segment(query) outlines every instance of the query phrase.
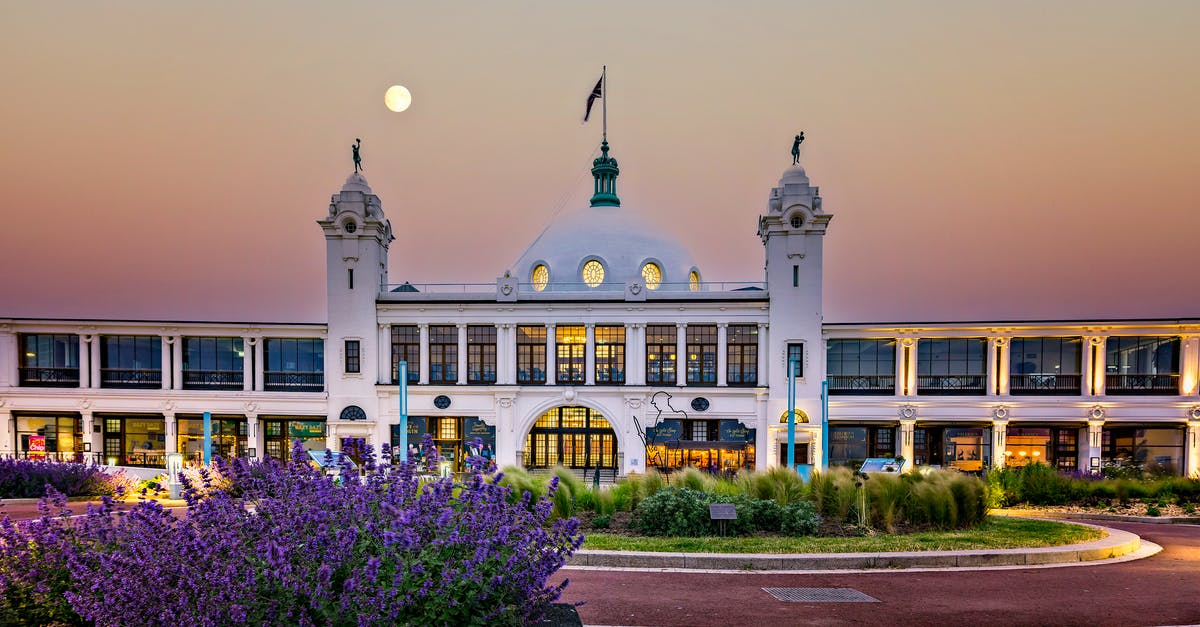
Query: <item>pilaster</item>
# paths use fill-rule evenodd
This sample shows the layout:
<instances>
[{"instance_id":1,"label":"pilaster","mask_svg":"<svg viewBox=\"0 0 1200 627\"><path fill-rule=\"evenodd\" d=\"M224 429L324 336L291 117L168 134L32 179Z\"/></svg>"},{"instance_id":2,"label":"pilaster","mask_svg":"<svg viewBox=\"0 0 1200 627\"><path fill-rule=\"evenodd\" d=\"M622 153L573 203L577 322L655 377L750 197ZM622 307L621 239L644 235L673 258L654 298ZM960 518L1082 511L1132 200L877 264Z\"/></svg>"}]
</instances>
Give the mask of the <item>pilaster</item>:
<instances>
[{"instance_id":1,"label":"pilaster","mask_svg":"<svg viewBox=\"0 0 1200 627\"><path fill-rule=\"evenodd\" d=\"M430 356L429 341L429 325L426 323L419 323L418 326L420 347L419 345L419 375L418 384L424 385L429 383L430 368L429 361Z\"/></svg>"},{"instance_id":2,"label":"pilaster","mask_svg":"<svg viewBox=\"0 0 1200 627\"><path fill-rule=\"evenodd\" d=\"M1183 336L1181 343L1180 369L1181 373L1180 382L1180 395L1187 397L1197 396L1200 385L1200 336Z\"/></svg>"},{"instance_id":3,"label":"pilaster","mask_svg":"<svg viewBox=\"0 0 1200 627\"><path fill-rule=\"evenodd\" d=\"M100 335L93 335L90 345L91 365L91 373L89 379L90 388L95 389L101 387L101 348L102 340Z\"/></svg>"},{"instance_id":4,"label":"pilaster","mask_svg":"<svg viewBox=\"0 0 1200 627\"><path fill-rule=\"evenodd\" d=\"M1008 420L997 417L992 424L992 440L991 444L992 458L992 465L996 468L1003 468L1006 460L1005 452L1007 447L1007 436Z\"/></svg>"},{"instance_id":5,"label":"pilaster","mask_svg":"<svg viewBox=\"0 0 1200 627\"><path fill-rule=\"evenodd\" d=\"M728 334L728 323L717 323L717 387L727 387L728 346L727 348Z\"/></svg>"},{"instance_id":6,"label":"pilaster","mask_svg":"<svg viewBox=\"0 0 1200 627\"><path fill-rule=\"evenodd\" d=\"M1195 479L1200 477L1200 419L1188 421L1185 435L1186 461L1185 475ZM1200 408L1194 408L1191 412L1191 416L1200 418Z\"/></svg>"},{"instance_id":7,"label":"pilaster","mask_svg":"<svg viewBox=\"0 0 1200 627\"><path fill-rule=\"evenodd\" d=\"M677 330L676 345L676 386L686 386L686 370L687 366L686 361L686 323L676 323Z\"/></svg>"},{"instance_id":8,"label":"pilaster","mask_svg":"<svg viewBox=\"0 0 1200 627\"><path fill-rule=\"evenodd\" d=\"M254 390L261 391L265 390L265 349L266 339L261 336L255 337L254 348Z\"/></svg>"},{"instance_id":9,"label":"pilaster","mask_svg":"<svg viewBox=\"0 0 1200 627\"><path fill-rule=\"evenodd\" d=\"M170 335L160 335L160 359L161 381L161 389L166 390L172 389L172 381L175 376L172 361L172 348L174 340Z\"/></svg>"},{"instance_id":10,"label":"pilaster","mask_svg":"<svg viewBox=\"0 0 1200 627\"><path fill-rule=\"evenodd\" d=\"M595 353L596 349L595 332L595 324L588 321L585 325L585 385L595 385Z\"/></svg>"},{"instance_id":11,"label":"pilaster","mask_svg":"<svg viewBox=\"0 0 1200 627\"><path fill-rule=\"evenodd\" d=\"M555 385L557 377L556 360L556 325L553 323L547 323L546 328L546 385Z\"/></svg>"},{"instance_id":12,"label":"pilaster","mask_svg":"<svg viewBox=\"0 0 1200 627\"><path fill-rule=\"evenodd\" d=\"M1080 467L1088 470L1092 469L1090 462L1091 458L1102 459L1102 435L1104 423L1102 412L1099 419L1089 419L1087 423L1087 432L1086 445L1087 455ZM1095 412L1091 415L1095 416Z\"/></svg>"},{"instance_id":13,"label":"pilaster","mask_svg":"<svg viewBox=\"0 0 1200 627\"><path fill-rule=\"evenodd\" d=\"M1080 380L1081 393L1083 397L1094 397L1093 384L1094 378L1092 374L1094 367L1094 361L1092 345L1092 337L1088 336L1083 336L1081 344L1081 361Z\"/></svg>"},{"instance_id":14,"label":"pilaster","mask_svg":"<svg viewBox=\"0 0 1200 627\"><path fill-rule=\"evenodd\" d=\"M1100 336L1090 338L1089 343L1094 351L1092 378L1092 385L1095 396L1106 396L1106 337Z\"/></svg>"},{"instance_id":15,"label":"pilaster","mask_svg":"<svg viewBox=\"0 0 1200 627\"><path fill-rule=\"evenodd\" d=\"M174 453L178 452L178 426L175 412L172 410L163 410L166 437L165 448L166 453Z\"/></svg>"},{"instance_id":16,"label":"pilaster","mask_svg":"<svg viewBox=\"0 0 1200 627\"><path fill-rule=\"evenodd\" d=\"M82 407L80 410L82 430L82 442L86 444L84 455L85 461L90 461L90 459L100 459L103 449L102 434L97 434L94 429L95 421L92 410L87 407Z\"/></svg>"},{"instance_id":17,"label":"pilaster","mask_svg":"<svg viewBox=\"0 0 1200 627\"><path fill-rule=\"evenodd\" d=\"M996 347L998 354L997 377L998 381L998 395L1007 397L1010 393L1010 375L1011 344L1010 338L1004 337L995 338Z\"/></svg>"},{"instance_id":18,"label":"pilaster","mask_svg":"<svg viewBox=\"0 0 1200 627\"><path fill-rule=\"evenodd\" d=\"M253 449L252 459L257 459L262 457L265 453L265 443L264 430L256 412L247 410L245 414L247 422L247 448ZM251 452L247 450L247 455Z\"/></svg>"},{"instance_id":19,"label":"pilaster","mask_svg":"<svg viewBox=\"0 0 1200 627\"><path fill-rule=\"evenodd\" d=\"M769 344L768 340L769 330L768 324L764 323L758 323L757 370L757 386L764 387L769 385ZM784 372L786 372L786 351L785 354L785 365Z\"/></svg>"},{"instance_id":20,"label":"pilaster","mask_svg":"<svg viewBox=\"0 0 1200 627\"><path fill-rule=\"evenodd\" d=\"M457 385L467 385L467 325L463 323L456 324L457 346Z\"/></svg>"},{"instance_id":21,"label":"pilaster","mask_svg":"<svg viewBox=\"0 0 1200 627\"><path fill-rule=\"evenodd\" d=\"M243 347L242 351L243 355L243 391L252 391L254 387L255 372L254 367L255 360L254 355L255 346L257 342L256 338L249 336L242 336Z\"/></svg>"},{"instance_id":22,"label":"pilaster","mask_svg":"<svg viewBox=\"0 0 1200 627\"><path fill-rule=\"evenodd\" d=\"M645 360L644 356L645 346L642 333L645 324L637 323L625 323L626 340L625 359L626 385L644 385Z\"/></svg>"},{"instance_id":23,"label":"pilaster","mask_svg":"<svg viewBox=\"0 0 1200 627\"><path fill-rule=\"evenodd\" d=\"M997 394L998 378L998 362L997 338L990 336L987 340L987 355L986 359L987 375L987 381L986 396L994 396Z\"/></svg>"},{"instance_id":24,"label":"pilaster","mask_svg":"<svg viewBox=\"0 0 1200 627\"><path fill-rule=\"evenodd\" d=\"M393 384L391 369L391 360L392 356L391 345L390 325L384 324L378 324L377 339L377 383L384 385L388 385Z\"/></svg>"},{"instance_id":25,"label":"pilaster","mask_svg":"<svg viewBox=\"0 0 1200 627\"><path fill-rule=\"evenodd\" d=\"M9 408L0 405L0 439L0 453L11 454L15 454L15 427L12 413ZM0 403L4 402L0 399Z\"/></svg>"},{"instance_id":26,"label":"pilaster","mask_svg":"<svg viewBox=\"0 0 1200 627\"><path fill-rule=\"evenodd\" d=\"M91 362L90 346L91 336L84 334L79 334L79 388L86 388L90 386Z\"/></svg>"},{"instance_id":27,"label":"pilaster","mask_svg":"<svg viewBox=\"0 0 1200 627\"><path fill-rule=\"evenodd\" d=\"M915 420L907 419L903 419L899 421L900 432L899 436L900 450L899 454L906 460L906 471L912 471L914 468L914 442Z\"/></svg>"}]
</instances>

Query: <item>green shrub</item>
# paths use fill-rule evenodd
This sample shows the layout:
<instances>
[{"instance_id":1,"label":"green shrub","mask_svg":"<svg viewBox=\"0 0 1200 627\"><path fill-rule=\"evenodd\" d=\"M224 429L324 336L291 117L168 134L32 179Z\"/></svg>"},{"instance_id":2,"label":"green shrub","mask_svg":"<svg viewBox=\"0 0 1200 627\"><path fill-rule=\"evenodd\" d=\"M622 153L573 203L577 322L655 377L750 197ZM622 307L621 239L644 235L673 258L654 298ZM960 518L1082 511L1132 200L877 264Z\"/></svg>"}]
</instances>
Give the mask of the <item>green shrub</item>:
<instances>
[{"instance_id":1,"label":"green shrub","mask_svg":"<svg viewBox=\"0 0 1200 627\"><path fill-rule=\"evenodd\" d=\"M608 529L611 524L611 516L607 515L601 515L593 518L591 522L592 527L598 529Z\"/></svg>"},{"instance_id":2,"label":"green shrub","mask_svg":"<svg viewBox=\"0 0 1200 627\"><path fill-rule=\"evenodd\" d=\"M822 522L822 517L816 510L815 505L809 501L796 501L784 507L782 513L781 533L791 536L804 536L816 534Z\"/></svg>"},{"instance_id":3,"label":"green shrub","mask_svg":"<svg viewBox=\"0 0 1200 627\"><path fill-rule=\"evenodd\" d=\"M550 471L550 475L559 477L559 491L566 490L571 498L577 498L586 488L581 478L570 469L562 466L555 466Z\"/></svg>"},{"instance_id":4,"label":"green shrub","mask_svg":"<svg viewBox=\"0 0 1200 627\"><path fill-rule=\"evenodd\" d=\"M708 496L700 492L687 488L666 487L659 490L643 499L636 507L633 522L635 528L647 535L684 536L699 536L706 535L710 529L708 510Z\"/></svg>"},{"instance_id":5,"label":"green shrub","mask_svg":"<svg viewBox=\"0 0 1200 627\"><path fill-rule=\"evenodd\" d=\"M709 532L715 534L719 532L729 535L747 535L756 529L754 518L753 504L757 501L741 494L733 496L719 495L706 495L707 502L704 517L709 521ZM735 507L736 519L732 520L717 521L711 520L707 507L708 503L732 503Z\"/></svg>"},{"instance_id":6,"label":"green shrub","mask_svg":"<svg viewBox=\"0 0 1200 627\"><path fill-rule=\"evenodd\" d=\"M891 532L895 532L895 522L903 517L905 504L909 497L911 486L911 481L902 476L881 474L877 474L870 477L866 484L868 507L871 525Z\"/></svg>"},{"instance_id":7,"label":"green shrub","mask_svg":"<svg viewBox=\"0 0 1200 627\"><path fill-rule=\"evenodd\" d=\"M696 468L689 467L676 474L674 484L676 487L687 488L706 493L710 492L707 488L704 475Z\"/></svg>"},{"instance_id":8,"label":"green shrub","mask_svg":"<svg viewBox=\"0 0 1200 627\"><path fill-rule=\"evenodd\" d=\"M614 486L607 488L603 488L593 492L594 504L594 510L598 516L609 516L617 511L616 502L616 496L617 488Z\"/></svg>"},{"instance_id":9,"label":"green shrub","mask_svg":"<svg viewBox=\"0 0 1200 627\"><path fill-rule=\"evenodd\" d=\"M610 491L612 498L613 511L632 511L634 507L635 497L637 491L635 486L627 482L622 482L613 486Z\"/></svg>"},{"instance_id":10,"label":"green shrub","mask_svg":"<svg viewBox=\"0 0 1200 627\"><path fill-rule=\"evenodd\" d=\"M747 498L750 524L758 531L779 532L781 528L785 506L772 499L751 499Z\"/></svg>"},{"instance_id":11,"label":"green shrub","mask_svg":"<svg viewBox=\"0 0 1200 627\"><path fill-rule=\"evenodd\" d=\"M1158 506L1154 505L1147 506L1146 514L1152 517L1156 517L1161 515L1161 511Z\"/></svg>"},{"instance_id":12,"label":"green shrub","mask_svg":"<svg viewBox=\"0 0 1200 627\"><path fill-rule=\"evenodd\" d=\"M552 498L552 507L550 520L565 519L575 516L576 506L575 500L571 496L568 489L563 488L560 483L560 487L555 492Z\"/></svg>"},{"instance_id":13,"label":"green shrub","mask_svg":"<svg viewBox=\"0 0 1200 627\"><path fill-rule=\"evenodd\" d=\"M1067 503L1071 492L1070 479L1061 474L1054 468L1048 465L1035 462L1016 470L1020 475L1020 490L1019 497L1021 501L1035 505L1061 505Z\"/></svg>"}]
</instances>

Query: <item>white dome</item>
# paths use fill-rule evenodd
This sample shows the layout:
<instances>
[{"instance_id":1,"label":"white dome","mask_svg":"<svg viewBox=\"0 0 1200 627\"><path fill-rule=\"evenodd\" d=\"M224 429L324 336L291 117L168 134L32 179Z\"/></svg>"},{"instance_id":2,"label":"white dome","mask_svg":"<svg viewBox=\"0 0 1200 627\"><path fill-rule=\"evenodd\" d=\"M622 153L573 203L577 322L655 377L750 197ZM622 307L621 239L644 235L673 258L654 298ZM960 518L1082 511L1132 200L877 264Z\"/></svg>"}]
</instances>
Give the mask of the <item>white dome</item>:
<instances>
[{"instance_id":1,"label":"white dome","mask_svg":"<svg viewBox=\"0 0 1200 627\"><path fill-rule=\"evenodd\" d=\"M581 290L623 290L627 282L647 283L643 278L643 267L648 261L656 264L661 272L662 287L674 290L686 289L692 271L699 272L690 254L661 228L645 218L636 210L621 206L594 206L564 211L533 242L515 264L513 270L517 279L523 284L534 283L533 271L538 265L545 265L548 271L548 291ZM599 261L604 267L603 282L594 288L586 286L582 273L585 264L591 260Z\"/></svg>"},{"instance_id":2,"label":"white dome","mask_svg":"<svg viewBox=\"0 0 1200 627\"><path fill-rule=\"evenodd\" d=\"M365 178L360 173L352 173L346 180L342 188L342 192L351 191L360 192L366 194L371 194L373 193Z\"/></svg>"}]
</instances>

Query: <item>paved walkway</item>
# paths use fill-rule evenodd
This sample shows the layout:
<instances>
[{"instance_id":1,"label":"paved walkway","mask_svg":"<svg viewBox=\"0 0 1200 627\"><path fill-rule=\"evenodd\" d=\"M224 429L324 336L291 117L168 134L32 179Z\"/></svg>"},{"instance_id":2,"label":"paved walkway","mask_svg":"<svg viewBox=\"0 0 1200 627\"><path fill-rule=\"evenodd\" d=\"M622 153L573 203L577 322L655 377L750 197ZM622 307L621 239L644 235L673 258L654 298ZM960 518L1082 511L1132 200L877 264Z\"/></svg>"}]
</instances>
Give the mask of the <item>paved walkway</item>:
<instances>
[{"instance_id":1,"label":"paved walkway","mask_svg":"<svg viewBox=\"0 0 1200 627\"><path fill-rule=\"evenodd\" d=\"M585 625L845 625L858 624L937 625L1157 625L1200 624L1200 526L1127 523L1104 521L1102 525L1130 531L1163 547L1163 552L1145 559L1114 564L1033 569L835 574L699 573L581 570L563 570L557 576L571 579L563 601L586 603L578 609ZM778 601L762 590L766 587L849 587L878 599L881 603L793 603Z\"/></svg>"}]
</instances>

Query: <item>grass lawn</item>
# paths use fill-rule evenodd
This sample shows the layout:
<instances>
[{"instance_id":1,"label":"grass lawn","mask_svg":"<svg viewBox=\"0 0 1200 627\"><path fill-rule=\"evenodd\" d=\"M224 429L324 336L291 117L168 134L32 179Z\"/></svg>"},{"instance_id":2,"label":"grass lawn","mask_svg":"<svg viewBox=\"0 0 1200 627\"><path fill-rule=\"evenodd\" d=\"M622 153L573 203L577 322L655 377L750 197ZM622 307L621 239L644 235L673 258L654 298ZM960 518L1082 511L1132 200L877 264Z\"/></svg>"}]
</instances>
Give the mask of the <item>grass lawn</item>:
<instances>
[{"instance_id":1,"label":"grass lawn","mask_svg":"<svg viewBox=\"0 0 1200 627\"><path fill-rule=\"evenodd\" d=\"M858 537L787 537L777 536L669 538L663 537L630 536L593 532L586 534L583 549L673 552L748 553L832 553L999 549L1052 546L1084 542L1104 537L1104 532L1088 527L1056 522L992 516L979 528L956 531L936 531L902 535L882 534Z\"/></svg>"}]
</instances>

